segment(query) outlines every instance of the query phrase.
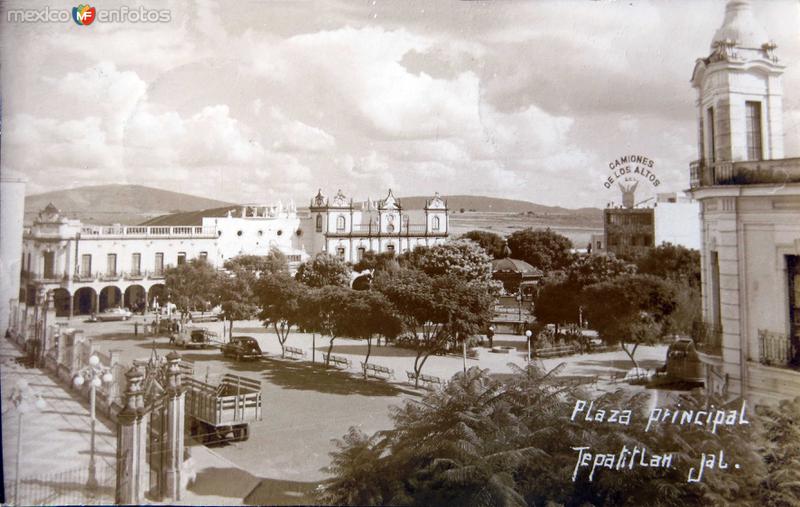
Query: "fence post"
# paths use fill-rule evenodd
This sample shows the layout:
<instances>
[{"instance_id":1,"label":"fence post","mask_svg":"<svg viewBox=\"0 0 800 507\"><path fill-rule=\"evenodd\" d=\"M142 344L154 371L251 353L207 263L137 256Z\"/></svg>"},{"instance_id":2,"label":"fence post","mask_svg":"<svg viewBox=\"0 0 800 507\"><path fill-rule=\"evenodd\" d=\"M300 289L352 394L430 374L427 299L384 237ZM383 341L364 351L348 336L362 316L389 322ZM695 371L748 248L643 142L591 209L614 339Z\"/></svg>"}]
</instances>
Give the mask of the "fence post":
<instances>
[{"instance_id":1,"label":"fence post","mask_svg":"<svg viewBox=\"0 0 800 507\"><path fill-rule=\"evenodd\" d=\"M172 350L167 356L167 383L165 396L167 404L165 416L167 420L167 433L162 449L165 453L165 466L163 470L163 476L165 487L165 494L173 501L182 500L182 482L181 478L184 453L184 438L185 398L184 391L181 385L180 355Z\"/></svg>"},{"instance_id":2,"label":"fence post","mask_svg":"<svg viewBox=\"0 0 800 507\"><path fill-rule=\"evenodd\" d=\"M117 426L116 484L115 499L115 504L142 504L144 499L145 475L147 471L146 452L146 425L142 423L145 414L143 395L141 383L144 377L143 373L134 365L126 374L128 388L125 393L124 407L118 415Z\"/></svg>"}]
</instances>

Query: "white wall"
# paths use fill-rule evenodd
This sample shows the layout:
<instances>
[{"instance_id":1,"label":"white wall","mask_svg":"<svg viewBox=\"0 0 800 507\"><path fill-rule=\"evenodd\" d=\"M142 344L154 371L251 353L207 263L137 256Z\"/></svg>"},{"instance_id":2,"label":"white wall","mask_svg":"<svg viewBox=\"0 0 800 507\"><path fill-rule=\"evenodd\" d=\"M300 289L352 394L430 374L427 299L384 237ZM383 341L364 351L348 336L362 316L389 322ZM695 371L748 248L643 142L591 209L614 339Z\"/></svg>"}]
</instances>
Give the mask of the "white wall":
<instances>
[{"instance_id":1,"label":"white wall","mask_svg":"<svg viewBox=\"0 0 800 507\"><path fill-rule=\"evenodd\" d=\"M698 202L659 202L654 209L654 223L655 245L658 246L666 242L690 248L699 250L701 246L701 235L700 208Z\"/></svg>"},{"instance_id":2,"label":"white wall","mask_svg":"<svg viewBox=\"0 0 800 507\"><path fill-rule=\"evenodd\" d=\"M8 323L10 309L9 304L10 299L17 299L19 295L19 288L21 264L25 190L25 180L7 177L3 177L0 181L0 332L5 333Z\"/></svg>"}]
</instances>

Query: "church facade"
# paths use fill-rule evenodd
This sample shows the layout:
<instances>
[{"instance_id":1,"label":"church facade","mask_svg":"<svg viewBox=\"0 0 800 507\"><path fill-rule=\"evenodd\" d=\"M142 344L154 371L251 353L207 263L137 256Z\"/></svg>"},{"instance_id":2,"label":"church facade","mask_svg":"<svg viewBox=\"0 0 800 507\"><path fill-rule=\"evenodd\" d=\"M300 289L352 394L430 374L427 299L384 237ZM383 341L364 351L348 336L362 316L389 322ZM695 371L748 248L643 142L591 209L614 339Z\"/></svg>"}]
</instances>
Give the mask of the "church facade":
<instances>
[{"instance_id":1,"label":"church facade","mask_svg":"<svg viewBox=\"0 0 800 507\"><path fill-rule=\"evenodd\" d=\"M700 340L708 388L731 397L741 396L754 402L773 401L800 394L800 158L784 158L783 144L781 76L785 69L777 57L776 47L758 24L747 0L733 0L728 3L723 24L714 35L709 56L697 60L691 82L697 93L698 151L699 159L690 165L691 195L700 202L702 231L702 287L705 330Z\"/></svg>"},{"instance_id":2,"label":"church facade","mask_svg":"<svg viewBox=\"0 0 800 507\"><path fill-rule=\"evenodd\" d=\"M320 192L311 200L309 208L309 225L305 228L311 231L310 250L327 252L345 261L355 263L359 261L368 250L378 253L389 252L399 254L421 246L430 247L445 241L449 234L447 204L438 194L427 201L422 210L406 210L390 191L384 199L375 201L369 199L357 206L340 191L330 200Z\"/></svg>"}]
</instances>

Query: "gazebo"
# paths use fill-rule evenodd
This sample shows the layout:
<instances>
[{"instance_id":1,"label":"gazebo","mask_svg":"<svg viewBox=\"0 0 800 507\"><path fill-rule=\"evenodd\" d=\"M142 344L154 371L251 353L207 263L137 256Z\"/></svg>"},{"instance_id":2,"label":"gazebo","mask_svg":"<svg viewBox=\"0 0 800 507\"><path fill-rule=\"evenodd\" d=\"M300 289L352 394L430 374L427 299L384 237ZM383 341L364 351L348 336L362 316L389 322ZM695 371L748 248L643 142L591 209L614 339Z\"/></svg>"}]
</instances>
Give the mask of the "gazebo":
<instances>
[{"instance_id":1,"label":"gazebo","mask_svg":"<svg viewBox=\"0 0 800 507\"><path fill-rule=\"evenodd\" d=\"M498 280L502 282L505 290L508 294L516 294L519 290L520 284L524 282L535 282L542 278L543 272L524 261L523 260L508 258L496 259L492 261L493 279Z\"/></svg>"}]
</instances>

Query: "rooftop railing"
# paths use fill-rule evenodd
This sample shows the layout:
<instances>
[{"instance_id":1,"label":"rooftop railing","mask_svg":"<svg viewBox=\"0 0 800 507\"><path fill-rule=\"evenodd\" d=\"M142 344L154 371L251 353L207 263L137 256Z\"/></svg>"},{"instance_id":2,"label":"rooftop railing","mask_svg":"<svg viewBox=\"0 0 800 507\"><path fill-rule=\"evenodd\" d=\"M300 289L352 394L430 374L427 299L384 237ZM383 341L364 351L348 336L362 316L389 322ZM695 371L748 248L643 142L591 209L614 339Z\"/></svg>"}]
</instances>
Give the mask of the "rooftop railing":
<instances>
[{"instance_id":1,"label":"rooftop railing","mask_svg":"<svg viewBox=\"0 0 800 507\"><path fill-rule=\"evenodd\" d=\"M800 183L800 158L789 158L785 159L727 162L711 162L704 160L698 160L690 163L690 185L692 189L711 186Z\"/></svg>"},{"instance_id":2,"label":"rooftop railing","mask_svg":"<svg viewBox=\"0 0 800 507\"><path fill-rule=\"evenodd\" d=\"M215 238L216 234L214 227L192 226L87 226L81 227L81 238L115 238L146 237L165 238L182 237Z\"/></svg>"}]
</instances>

